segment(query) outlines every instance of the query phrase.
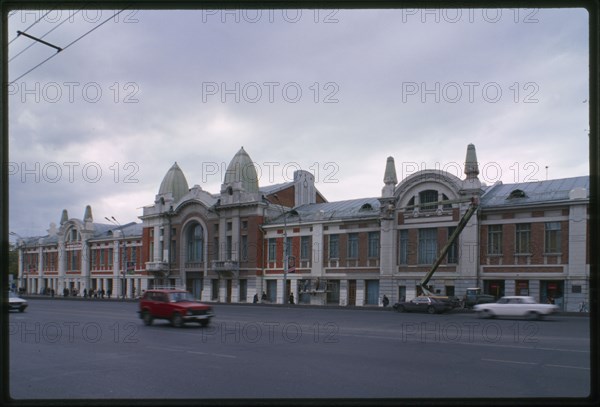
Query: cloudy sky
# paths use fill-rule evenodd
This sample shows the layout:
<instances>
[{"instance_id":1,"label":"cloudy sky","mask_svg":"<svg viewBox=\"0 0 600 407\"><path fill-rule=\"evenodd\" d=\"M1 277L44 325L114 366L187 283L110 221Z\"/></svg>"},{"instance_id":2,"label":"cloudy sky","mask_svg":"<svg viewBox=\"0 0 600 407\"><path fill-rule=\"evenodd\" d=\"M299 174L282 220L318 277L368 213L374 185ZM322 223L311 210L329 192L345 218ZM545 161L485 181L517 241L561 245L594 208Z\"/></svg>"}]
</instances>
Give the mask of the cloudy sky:
<instances>
[{"instance_id":1,"label":"cloudy sky","mask_svg":"<svg viewBox=\"0 0 600 407\"><path fill-rule=\"evenodd\" d=\"M588 175L588 84L588 13L582 9L412 10L307 10L154 11L126 10L114 17L110 10L15 11L9 18L10 230L24 236L45 234L51 221L58 224L63 207L71 217L82 218L86 204L91 205L97 223L112 215L122 223L139 220L143 206L152 205L162 178L175 161L180 165L190 186L196 185L217 194L227 165L242 145L256 164L262 186L291 180L295 168L314 172L318 188L329 201L380 196L386 157L394 156L399 180L423 168L442 168L462 177L467 144L475 143L483 183L510 183ZM63 52L16 34L19 30L62 48Z\"/></svg>"}]
</instances>

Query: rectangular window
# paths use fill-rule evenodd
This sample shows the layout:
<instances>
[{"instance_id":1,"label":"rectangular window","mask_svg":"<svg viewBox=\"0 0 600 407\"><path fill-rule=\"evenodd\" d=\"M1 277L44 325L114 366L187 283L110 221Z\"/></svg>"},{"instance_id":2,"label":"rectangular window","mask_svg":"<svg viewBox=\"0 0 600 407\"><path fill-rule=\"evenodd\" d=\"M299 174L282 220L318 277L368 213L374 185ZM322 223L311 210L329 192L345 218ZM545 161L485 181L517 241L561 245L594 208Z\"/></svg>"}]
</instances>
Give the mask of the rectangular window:
<instances>
[{"instance_id":1,"label":"rectangular window","mask_svg":"<svg viewBox=\"0 0 600 407\"><path fill-rule=\"evenodd\" d=\"M432 264L436 260L437 254L437 228L427 228L425 229L419 229L419 258L418 260L419 264Z\"/></svg>"},{"instance_id":2,"label":"rectangular window","mask_svg":"<svg viewBox=\"0 0 600 407\"><path fill-rule=\"evenodd\" d=\"M78 251L75 250L71 251L71 270L78 270L79 268L77 262L77 252Z\"/></svg>"},{"instance_id":3,"label":"rectangular window","mask_svg":"<svg viewBox=\"0 0 600 407\"><path fill-rule=\"evenodd\" d=\"M171 244L170 252L169 254L171 263L176 263L176 241L172 239ZM130 257L131 261L135 263L135 249L133 246L131 249L131 253Z\"/></svg>"},{"instance_id":4,"label":"rectangular window","mask_svg":"<svg viewBox=\"0 0 600 407\"><path fill-rule=\"evenodd\" d=\"M545 253L561 253L561 222L545 222Z\"/></svg>"},{"instance_id":5,"label":"rectangular window","mask_svg":"<svg viewBox=\"0 0 600 407\"><path fill-rule=\"evenodd\" d=\"M301 241L300 256L301 260L310 260L310 236L303 236L301 237Z\"/></svg>"},{"instance_id":6,"label":"rectangular window","mask_svg":"<svg viewBox=\"0 0 600 407\"><path fill-rule=\"evenodd\" d=\"M350 259L354 259L358 258L358 246L359 244L358 233L352 233L348 234L348 243L347 252L348 250L347 257Z\"/></svg>"},{"instance_id":7,"label":"rectangular window","mask_svg":"<svg viewBox=\"0 0 600 407\"><path fill-rule=\"evenodd\" d=\"M378 232L369 232L368 235L368 257L371 258L379 258L379 251L380 233Z\"/></svg>"},{"instance_id":8,"label":"rectangular window","mask_svg":"<svg viewBox=\"0 0 600 407\"><path fill-rule=\"evenodd\" d=\"M331 234L333 235L329 235L329 259L338 259L339 257L339 235L335 234Z\"/></svg>"},{"instance_id":9,"label":"rectangular window","mask_svg":"<svg viewBox=\"0 0 600 407\"><path fill-rule=\"evenodd\" d=\"M516 224L516 228L515 251L516 254L530 254L531 252L530 244L531 234L531 225L528 223L524 223L522 224Z\"/></svg>"},{"instance_id":10,"label":"rectangular window","mask_svg":"<svg viewBox=\"0 0 600 407\"><path fill-rule=\"evenodd\" d=\"M269 238L268 241L268 261L272 262L276 261L276 239L274 238Z\"/></svg>"},{"instance_id":11,"label":"rectangular window","mask_svg":"<svg viewBox=\"0 0 600 407\"><path fill-rule=\"evenodd\" d=\"M220 260L220 249L219 238L217 237L215 237L213 241L214 247L214 259L216 260Z\"/></svg>"},{"instance_id":12,"label":"rectangular window","mask_svg":"<svg viewBox=\"0 0 600 407\"><path fill-rule=\"evenodd\" d=\"M226 239L226 258L227 260L231 260L232 258L233 247L232 242L232 236L227 236Z\"/></svg>"},{"instance_id":13,"label":"rectangular window","mask_svg":"<svg viewBox=\"0 0 600 407\"><path fill-rule=\"evenodd\" d=\"M100 258L99 263L101 269L103 267L105 262L104 255L104 249L100 249L99 251L100 255L99 260Z\"/></svg>"},{"instance_id":14,"label":"rectangular window","mask_svg":"<svg viewBox=\"0 0 600 407\"><path fill-rule=\"evenodd\" d=\"M457 264L458 262L458 236L455 241L451 244L448 250L447 256L447 260L448 264ZM456 229L456 227L449 227L448 230L448 237L450 238Z\"/></svg>"},{"instance_id":15,"label":"rectangular window","mask_svg":"<svg viewBox=\"0 0 600 407\"><path fill-rule=\"evenodd\" d=\"M248 236L246 235L242 235L241 238L241 260L246 261L248 260Z\"/></svg>"},{"instance_id":16,"label":"rectangular window","mask_svg":"<svg viewBox=\"0 0 600 407\"><path fill-rule=\"evenodd\" d=\"M399 263L404 265L408 264L408 230L400 230L399 233L399 258L398 256Z\"/></svg>"},{"instance_id":17,"label":"rectangular window","mask_svg":"<svg viewBox=\"0 0 600 407\"><path fill-rule=\"evenodd\" d=\"M488 225L488 255L502 255L502 237L503 233L502 229L502 225Z\"/></svg>"},{"instance_id":18,"label":"rectangular window","mask_svg":"<svg viewBox=\"0 0 600 407\"><path fill-rule=\"evenodd\" d=\"M149 261L153 262L154 260L154 241L150 242L149 253ZM102 264L102 261L101 262Z\"/></svg>"}]
</instances>

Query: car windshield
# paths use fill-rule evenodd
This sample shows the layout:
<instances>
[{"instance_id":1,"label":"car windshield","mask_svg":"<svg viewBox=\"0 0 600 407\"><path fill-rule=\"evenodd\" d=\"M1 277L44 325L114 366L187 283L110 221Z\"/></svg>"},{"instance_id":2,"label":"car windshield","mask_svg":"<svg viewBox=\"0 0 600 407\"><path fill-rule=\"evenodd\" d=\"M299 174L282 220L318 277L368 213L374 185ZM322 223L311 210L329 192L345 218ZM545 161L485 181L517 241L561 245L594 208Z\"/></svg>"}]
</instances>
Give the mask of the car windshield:
<instances>
[{"instance_id":1,"label":"car windshield","mask_svg":"<svg viewBox=\"0 0 600 407\"><path fill-rule=\"evenodd\" d=\"M195 301L195 299L190 293L186 292L177 292L173 293L169 293L169 301L172 302L193 301Z\"/></svg>"},{"instance_id":2,"label":"car windshield","mask_svg":"<svg viewBox=\"0 0 600 407\"><path fill-rule=\"evenodd\" d=\"M9 298L19 298L17 294L11 291L9 293Z\"/></svg>"}]
</instances>

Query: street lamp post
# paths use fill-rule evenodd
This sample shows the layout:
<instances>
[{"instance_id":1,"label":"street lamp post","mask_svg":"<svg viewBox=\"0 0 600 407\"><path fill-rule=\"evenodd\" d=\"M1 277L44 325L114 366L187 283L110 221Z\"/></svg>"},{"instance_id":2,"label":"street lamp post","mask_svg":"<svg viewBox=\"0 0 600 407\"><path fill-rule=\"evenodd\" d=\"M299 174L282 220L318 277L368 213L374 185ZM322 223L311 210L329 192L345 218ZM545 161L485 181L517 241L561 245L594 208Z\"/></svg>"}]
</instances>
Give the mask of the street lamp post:
<instances>
[{"instance_id":1,"label":"street lamp post","mask_svg":"<svg viewBox=\"0 0 600 407\"><path fill-rule=\"evenodd\" d=\"M120 228L121 234L121 240L123 241L123 245L122 258L120 262L122 265L122 281L121 285L122 299L124 302L126 292L125 288L126 278L126 264L125 260L126 252L126 243L124 239L125 236L122 225L116 220L114 216L111 216L111 218L105 217L109 222L116 225ZM119 241L119 251L121 254L121 245Z\"/></svg>"},{"instance_id":2,"label":"street lamp post","mask_svg":"<svg viewBox=\"0 0 600 407\"><path fill-rule=\"evenodd\" d=\"M287 227L286 214L280 201L276 193L273 196L277 201L282 208L281 208L283 216L284 224L284 241L283 245L284 263L284 268L283 273L284 271L283 286L283 304L288 304L287 287L287 282L288 260L289 258L287 236Z\"/></svg>"}]
</instances>

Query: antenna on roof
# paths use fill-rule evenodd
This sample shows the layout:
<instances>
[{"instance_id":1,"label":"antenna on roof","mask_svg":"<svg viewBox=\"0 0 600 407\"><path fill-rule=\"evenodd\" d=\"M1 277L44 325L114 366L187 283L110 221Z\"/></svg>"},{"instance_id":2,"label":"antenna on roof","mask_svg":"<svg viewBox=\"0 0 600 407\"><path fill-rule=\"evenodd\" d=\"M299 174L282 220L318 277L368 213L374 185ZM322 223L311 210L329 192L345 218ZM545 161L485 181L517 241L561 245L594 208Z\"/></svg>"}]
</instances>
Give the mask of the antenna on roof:
<instances>
[{"instance_id":1,"label":"antenna on roof","mask_svg":"<svg viewBox=\"0 0 600 407\"><path fill-rule=\"evenodd\" d=\"M545 167L546 173L546 182L548 179L548 170L549 166L546 165Z\"/></svg>"}]
</instances>

